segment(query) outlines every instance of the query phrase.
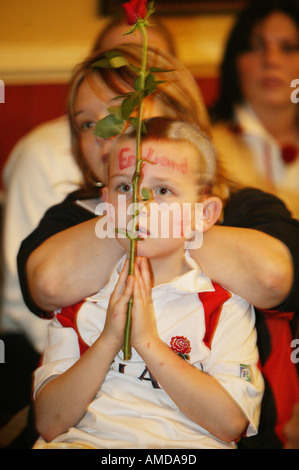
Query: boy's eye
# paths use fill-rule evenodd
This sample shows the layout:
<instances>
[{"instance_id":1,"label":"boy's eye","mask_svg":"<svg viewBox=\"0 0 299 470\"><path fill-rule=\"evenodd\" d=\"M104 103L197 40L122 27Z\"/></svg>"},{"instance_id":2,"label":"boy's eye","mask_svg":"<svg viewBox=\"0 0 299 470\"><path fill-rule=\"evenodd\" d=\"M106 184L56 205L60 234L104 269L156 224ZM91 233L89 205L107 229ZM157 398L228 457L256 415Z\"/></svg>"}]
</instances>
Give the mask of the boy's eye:
<instances>
[{"instance_id":1,"label":"boy's eye","mask_svg":"<svg viewBox=\"0 0 299 470\"><path fill-rule=\"evenodd\" d=\"M133 189L133 185L129 183L122 183L117 186L117 188L118 190L124 193L130 193Z\"/></svg>"},{"instance_id":2,"label":"boy's eye","mask_svg":"<svg viewBox=\"0 0 299 470\"><path fill-rule=\"evenodd\" d=\"M160 196L172 195L172 191L166 187L165 186L161 186L156 189L156 193Z\"/></svg>"}]
</instances>

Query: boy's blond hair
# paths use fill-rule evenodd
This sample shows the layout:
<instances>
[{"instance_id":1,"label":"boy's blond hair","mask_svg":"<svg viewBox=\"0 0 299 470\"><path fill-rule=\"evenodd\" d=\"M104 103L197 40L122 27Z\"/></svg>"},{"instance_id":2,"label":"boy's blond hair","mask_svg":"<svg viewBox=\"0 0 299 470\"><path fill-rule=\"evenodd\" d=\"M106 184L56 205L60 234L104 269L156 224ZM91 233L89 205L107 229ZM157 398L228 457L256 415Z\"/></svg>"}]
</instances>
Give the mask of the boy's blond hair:
<instances>
[{"instance_id":1,"label":"boy's blond hair","mask_svg":"<svg viewBox=\"0 0 299 470\"><path fill-rule=\"evenodd\" d=\"M198 182L201 194L211 194L217 179L217 158L215 149L210 139L204 131L197 127L187 122L182 121L166 117L155 117L144 120L146 131L142 136L142 142L154 141L177 142L190 145L194 148L198 156ZM113 146L126 139L136 139L136 127L130 126L125 132L116 139Z\"/></svg>"}]
</instances>

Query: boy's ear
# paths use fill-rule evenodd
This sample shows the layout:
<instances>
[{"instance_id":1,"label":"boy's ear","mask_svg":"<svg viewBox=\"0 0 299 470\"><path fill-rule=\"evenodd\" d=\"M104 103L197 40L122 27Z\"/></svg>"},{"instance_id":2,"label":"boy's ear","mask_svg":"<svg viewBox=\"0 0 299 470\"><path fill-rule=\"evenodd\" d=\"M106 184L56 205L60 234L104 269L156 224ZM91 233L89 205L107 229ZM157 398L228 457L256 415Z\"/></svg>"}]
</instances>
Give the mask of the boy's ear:
<instances>
[{"instance_id":1,"label":"boy's ear","mask_svg":"<svg viewBox=\"0 0 299 470\"><path fill-rule=\"evenodd\" d=\"M210 229L216 223L220 216L223 207L221 199L213 196L214 197L209 197L204 200L203 203L203 220L202 218L203 228L202 226L203 232L204 232Z\"/></svg>"}]
</instances>

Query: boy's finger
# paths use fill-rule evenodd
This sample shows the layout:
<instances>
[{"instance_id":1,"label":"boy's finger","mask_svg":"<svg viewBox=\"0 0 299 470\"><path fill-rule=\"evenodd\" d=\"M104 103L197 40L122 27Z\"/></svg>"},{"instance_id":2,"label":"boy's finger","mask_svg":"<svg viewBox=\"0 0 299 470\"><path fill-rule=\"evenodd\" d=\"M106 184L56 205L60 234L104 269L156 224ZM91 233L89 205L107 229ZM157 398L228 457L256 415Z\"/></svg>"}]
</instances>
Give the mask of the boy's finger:
<instances>
[{"instance_id":1,"label":"boy's finger","mask_svg":"<svg viewBox=\"0 0 299 470\"><path fill-rule=\"evenodd\" d=\"M140 265L141 273L142 277L144 281L145 287L148 293L150 293L152 288L152 284L151 273L149 267L147 258L143 257L142 256Z\"/></svg>"},{"instance_id":2,"label":"boy's finger","mask_svg":"<svg viewBox=\"0 0 299 470\"><path fill-rule=\"evenodd\" d=\"M135 277L135 279L133 293L134 300L133 307L134 309L134 305L137 309L140 304L141 301L143 304L143 297L140 285L140 278Z\"/></svg>"},{"instance_id":3,"label":"boy's finger","mask_svg":"<svg viewBox=\"0 0 299 470\"><path fill-rule=\"evenodd\" d=\"M118 298L124 292L126 285L126 281L128 276L129 266L128 260L126 260L123 267L118 280L111 297L114 296Z\"/></svg>"},{"instance_id":4,"label":"boy's finger","mask_svg":"<svg viewBox=\"0 0 299 470\"><path fill-rule=\"evenodd\" d=\"M133 294L134 288L134 281L135 283L134 276L129 275L131 276L128 276L125 286L125 287L122 293L119 297L117 301L117 305L121 307L126 306L130 300ZM115 305L116 307L116 302Z\"/></svg>"},{"instance_id":5,"label":"boy's finger","mask_svg":"<svg viewBox=\"0 0 299 470\"><path fill-rule=\"evenodd\" d=\"M130 275L127 279L126 284L124 291L122 295L122 299L123 299L125 303L128 303L133 294L134 287L135 281L134 276Z\"/></svg>"},{"instance_id":6,"label":"boy's finger","mask_svg":"<svg viewBox=\"0 0 299 470\"><path fill-rule=\"evenodd\" d=\"M144 302L146 302L147 296L147 292L145 284L139 267L137 264L135 267L135 277L138 279L140 291L142 295Z\"/></svg>"}]
</instances>

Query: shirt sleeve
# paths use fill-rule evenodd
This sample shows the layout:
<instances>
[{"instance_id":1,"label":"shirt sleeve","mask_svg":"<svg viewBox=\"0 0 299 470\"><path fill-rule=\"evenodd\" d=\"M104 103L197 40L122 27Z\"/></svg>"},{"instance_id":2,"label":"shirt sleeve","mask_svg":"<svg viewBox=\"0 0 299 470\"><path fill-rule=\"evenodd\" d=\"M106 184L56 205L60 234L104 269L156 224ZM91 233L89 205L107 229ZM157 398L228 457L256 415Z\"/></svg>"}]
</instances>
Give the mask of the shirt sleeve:
<instances>
[{"instance_id":1,"label":"shirt sleeve","mask_svg":"<svg viewBox=\"0 0 299 470\"><path fill-rule=\"evenodd\" d=\"M253 307L239 297L233 295L223 306L219 321L212 340L210 353L202 364L203 371L216 378L227 391L242 410L246 417L249 423L246 432L247 436L253 435L257 433L259 421L261 404L264 388L264 382L258 366L259 358L256 342L257 338L255 327L255 315Z\"/></svg>"},{"instance_id":2,"label":"shirt sleeve","mask_svg":"<svg viewBox=\"0 0 299 470\"><path fill-rule=\"evenodd\" d=\"M253 188L245 188L234 193L230 199L224 210L224 216L223 225L227 226L248 228L258 230L276 238L285 244L291 254L294 270L294 279L292 288L287 299L281 304L273 309L283 312L292 312L299 309L299 291L298 287L299 279L299 221L291 217L290 213L283 202L278 198L272 195Z\"/></svg>"},{"instance_id":3,"label":"shirt sleeve","mask_svg":"<svg viewBox=\"0 0 299 470\"><path fill-rule=\"evenodd\" d=\"M80 357L80 352L77 334L72 327L62 327L56 317L50 322L48 329L48 341L43 356L42 365L35 370L33 381L33 396L35 397L38 390L50 378L62 374L72 366Z\"/></svg>"},{"instance_id":4,"label":"shirt sleeve","mask_svg":"<svg viewBox=\"0 0 299 470\"><path fill-rule=\"evenodd\" d=\"M44 216L41 220L37 228L21 243L17 258L17 266L20 285L24 301L29 310L38 316L43 317L47 317L47 313L40 309L33 301L30 295L27 281L26 270L27 261L31 253L50 237L62 231L93 218L95 215L79 206L74 201L82 197L81 191L76 191L68 196L63 202L48 209Z\"/></svg>"}]
</instances>

